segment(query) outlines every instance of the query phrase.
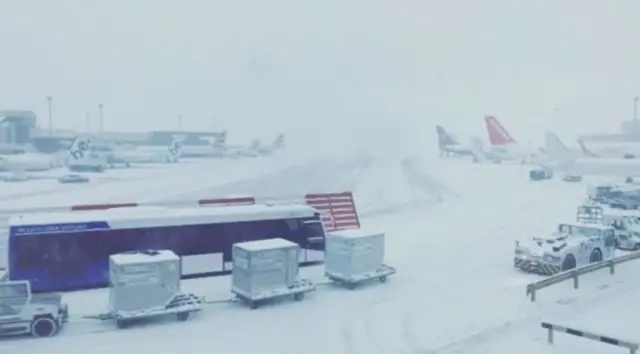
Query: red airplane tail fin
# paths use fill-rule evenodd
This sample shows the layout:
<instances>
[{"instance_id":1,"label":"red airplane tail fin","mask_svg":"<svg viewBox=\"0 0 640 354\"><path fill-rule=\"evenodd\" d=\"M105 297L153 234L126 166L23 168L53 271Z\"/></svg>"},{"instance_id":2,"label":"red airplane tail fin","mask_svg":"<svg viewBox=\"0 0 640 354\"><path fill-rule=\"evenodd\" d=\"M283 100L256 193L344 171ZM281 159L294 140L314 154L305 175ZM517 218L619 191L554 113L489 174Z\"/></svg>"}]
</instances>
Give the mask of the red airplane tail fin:
<instances>
[{"instance_id":1,"label":"red airplane tail fin","mask_svg":"<svg viewBox=\"0 0 640 354\"><path fill-rule=\"evenodd\" d=\"M495 117L491 116L486 116L485 119L486 127L491 145L497 146L504 145L512 144L516 142L507 131Z\"/></svg>"}]
</instances>

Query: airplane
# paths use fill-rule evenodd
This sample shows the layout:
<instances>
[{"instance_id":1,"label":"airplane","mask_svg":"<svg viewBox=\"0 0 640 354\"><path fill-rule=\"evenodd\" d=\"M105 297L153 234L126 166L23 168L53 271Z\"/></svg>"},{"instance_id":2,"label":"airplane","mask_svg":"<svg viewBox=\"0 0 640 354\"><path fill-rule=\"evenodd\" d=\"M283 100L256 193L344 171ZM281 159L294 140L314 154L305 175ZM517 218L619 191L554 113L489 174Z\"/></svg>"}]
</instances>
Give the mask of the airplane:
<instances>
[{"instance_id":1,"label":"airplane","mask_svg":"<svg viewBox=\"0 0 640 354\"><path fill-rule=\"evenodd\" d=\"M440 153L440 157L448 158L452 157L471 156L475 156L474 148L471 146L465 146L461 144L451 135L447 133L445 129L442 126L438 125L436 127L436 131L438 138L438 145Z\"/></svg>"},{"instance_id":2,"label":"airplane","mask_svg":"<svg viewBox=\"0 0 640 354\"><path fill-rule=\"evenodd\" d=\"M626 159L622 157L614 158L600 157L596 157L583 153L579 155L565 146L555 133L547 132L545 136L545 148L548 152L548 161L546 162L554 171L571 175L604 175L630 177L640 175L640 159Z\"/></svg>"},{"instance_id":3,"label":"airplane","mask_svg":"<svg viewBox=\"0 0 640 354\"><path fill-rule=\"evenodd\" d=\"M181 143L175 140L167 147L144 146L130 149L122 148L111 149L107 157L107 162L112 166L120 163L129 168L132 163L136 164L151 163L174 163L178 162L181 152Z\"/></svg>"},{"instance_id":4,"label":"airplane","mask_svg":"<svg viewBox=\"0 0 640 354\"><path fill-rule=\"evenodd\" d=\"M62 167L65 163L63 155L57 154L45 154L28 152L19 153L15 153L8 155L0 155L0 171L5 172L33 172L46 171L57 168Z\"/></svg>"},{"instance_id":5,"label":"airplane","mask_svg":"<svg viewBox=\"0 0 640 354\"><path fill-rule=\"evenodd\" d=\"M106 155L97 151L92 150L92 144L90 138L84 137L76 136L69 149L69 159L68 170L75 172L102 172L109 166L108 159Z\"/></svg>"},{"instance_id":6,"label":"airplane","mask_svg":"<svg viewBox=\"0 0 640 354\"><path fill-rule=\"evenodd\" d=\"M226 136L227 132L223 130L223 132L215 136L214 139L210 145L190 145L182 144L180 156L184 157L197 158L202 158L206 157L213 158L217 158L232 157L231 154L226 153Z\"/></svg>"},{"instance_id":7,"label":"airplane","mask_svg":"<svg viewBox=\"0 0 640 354\"><path fill-rule=\"evenodd\" d=\"M286 148L286 145L284 141L285 135L280 133L273 142L269 145L265 145L261 144L259 140L255 139L249 149L261 156L270 155L276 151Z\"/></svg>"},{"instance_id":8,"label":"airplane","mask_svg":"<svg viewBox=\"0 0 640 354\"><path fill-rule=\"evenodd\" d=\"M640 157L640 144L631 142L625 143L606 144L605 146L599 148L595 151L587 147L583 140L579 139L578 142L582 151L583 151L585 155L593 157L615 157L627 159L632 159Z\"/></svg>"},{"instance_id":9,"label":"airplane","mask_svg":"<svg viewBox=\"0 0 640 354\"><path fill-rule=\"evenodd\" d=\"M485 123L491 146L484 150L502 161L515 161L524 164L536 164L541 161L545 152L543 148L537 148L531 144L523 144L517 142L494 116L485 116Z\"/></svg>"}]
</instances>

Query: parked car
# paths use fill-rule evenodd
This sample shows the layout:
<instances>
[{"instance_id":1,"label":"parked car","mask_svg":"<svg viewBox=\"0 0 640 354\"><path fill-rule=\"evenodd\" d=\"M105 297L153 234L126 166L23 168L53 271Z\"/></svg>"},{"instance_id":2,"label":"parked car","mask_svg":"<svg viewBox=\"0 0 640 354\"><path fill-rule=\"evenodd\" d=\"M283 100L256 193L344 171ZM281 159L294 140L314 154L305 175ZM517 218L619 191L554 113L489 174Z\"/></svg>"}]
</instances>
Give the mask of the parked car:
<instances>
[{"instance_id":1,"label":"parked car","mask_svg":"<svg viewBox=\"0 0 640 354\"><path fill-rule=\"evenodd\" d=\"M86 183L90 181L91 180L87 177L83 175L77 174L70 174L61 177L57 180L61 183Z\"/></svg>"}]
</instances>

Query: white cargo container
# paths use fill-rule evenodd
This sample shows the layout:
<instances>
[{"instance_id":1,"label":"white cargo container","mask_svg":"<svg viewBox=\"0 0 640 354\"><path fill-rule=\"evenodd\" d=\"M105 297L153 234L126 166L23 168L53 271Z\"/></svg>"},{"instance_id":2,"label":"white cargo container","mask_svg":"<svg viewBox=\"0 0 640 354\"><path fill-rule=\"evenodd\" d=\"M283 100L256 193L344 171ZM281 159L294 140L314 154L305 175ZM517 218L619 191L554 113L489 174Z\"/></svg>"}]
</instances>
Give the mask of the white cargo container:
<instances>
[{"instance_id":1,"label":"white cargo container","mask_svg":"<svg viewBox=\"0 0 640 354\"><path fill-rule=\"evenodd\" d=\"M116 254L110 256L110 280L109 311L114 312L125 312L147 310L153 308L164 307L179 293L181 273L180 268L180 258L173 252L169 250L160 250L158 251L146 251Z\"/></svg>"},{"instance_id":2,"label":"white cargo container","mask_svg":"<svg viewBox=\"0 0 640 354\"><path fill-rule=\"evenodd\" d=\"M326 235L325 242L325 272L326 276L333 280L341 282L353 287L358 283L362 281L372 279L377 277L382 282L386 281L386 277L391 274L395 273L396 270L384 264L385 250L385 234L377 232L370 232L360 229L350 230L337 231Z\"/></svg>"},{"instance_id":3,"label":"white cargo container","mask_svg":"<svg viewBox=\"0 0 640 354\"><path fill-rule=\"evenodd\" d=\"M252 308L256 308L259 301L286 295L293 295L297 300L301 300L305 292L315 289L314 285L309 281L298 279L299 268L297 259L301 248L298 244L279 238L253 241L234 244L232 252L233 261L232 280L232 292L250 304Z\"/></svg>"},{"instance_id":4,"label":"white cargo container","mask_svg":"<svg viewBox=\"0 0 640 354\"><path fill-rule=\"evenodd\" d=\"M109 313L95 316L95 318L103 320L113 319L119 328L125 328L133 321L137 319L161 316L171 314L176 314L178 320L183 321L187 320L192 312L200 311L206 299L190 293L186 294L180 293L181 260L175 253L169 250L151 250L116 254L110 256L110 280Z\"/></svg>"}]
</instances>

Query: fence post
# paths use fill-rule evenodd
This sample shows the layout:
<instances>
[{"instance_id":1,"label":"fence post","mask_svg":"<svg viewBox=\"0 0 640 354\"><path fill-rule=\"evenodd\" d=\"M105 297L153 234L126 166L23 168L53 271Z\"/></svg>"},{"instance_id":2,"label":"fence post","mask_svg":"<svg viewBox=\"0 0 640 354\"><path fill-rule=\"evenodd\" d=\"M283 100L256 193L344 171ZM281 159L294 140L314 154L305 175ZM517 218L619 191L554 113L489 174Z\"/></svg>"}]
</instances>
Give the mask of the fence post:
<instances>
[{"instance_id":1,"label":"fence post","mask_svg":"<svg viewBox=\"0 0 640 354\"><path fill-rule=\"evenodd\" d=\"M549 327L548 330L548 335L547 339L549 344L553 344L554 338L554 334L553 327Z\"/></svg>"},{"instance_id":2,"label":"fence post","mask_svg":"<svg viewBox=\"0 0 640 354\"><path fill-rule=\"evenodd\" d=\"M613 260L609 260L610 266L610 274L613 275L615 274L615 262Z\"/></svg>"},{"instance_id":3,"label":"fence post","mask_svg":"<svg viewBox=\"0 0 640 354\"><path fill-rule=\"evenodd\" d=\"M573 271L573 285L574 289L578 289L579 287L579 276L577 271Z\"/></svg>"}]
</instances>

